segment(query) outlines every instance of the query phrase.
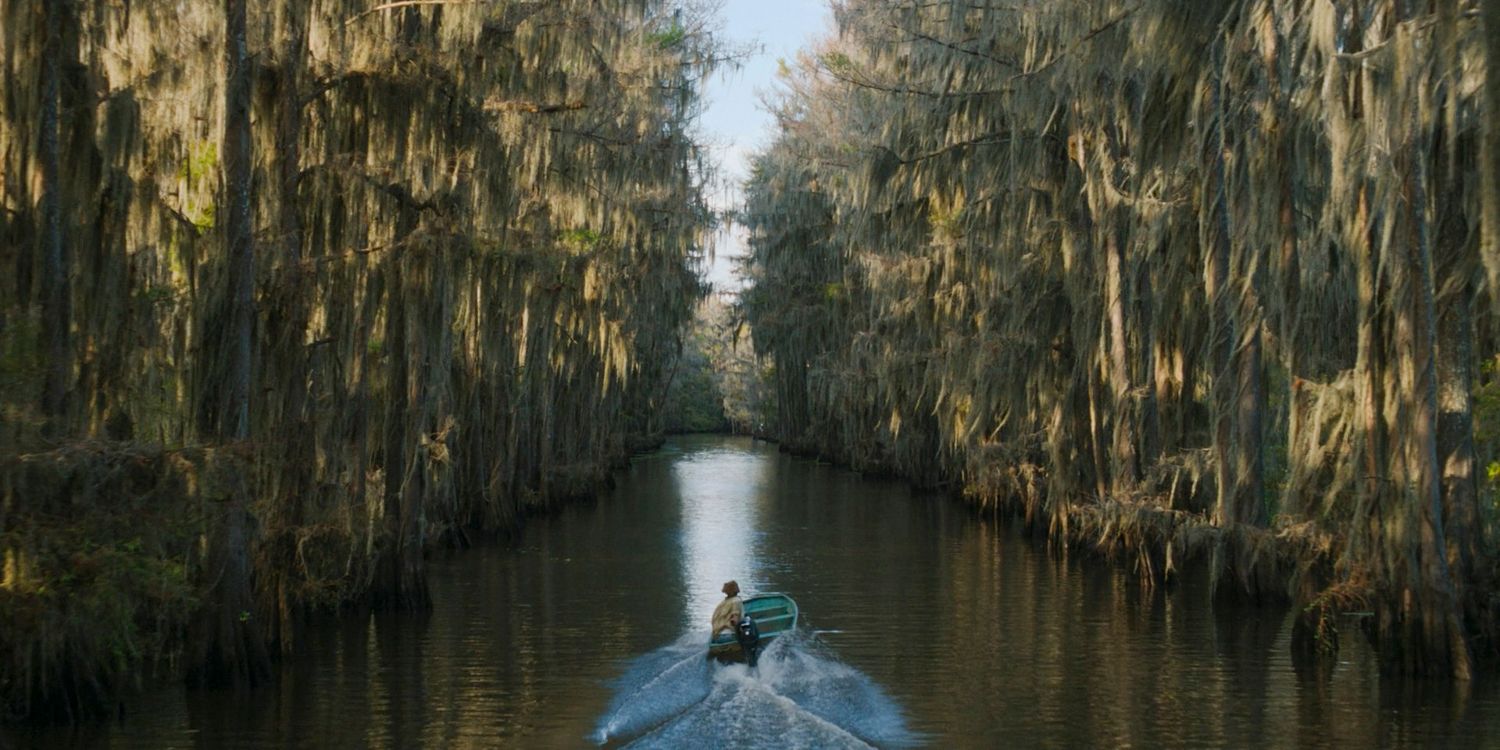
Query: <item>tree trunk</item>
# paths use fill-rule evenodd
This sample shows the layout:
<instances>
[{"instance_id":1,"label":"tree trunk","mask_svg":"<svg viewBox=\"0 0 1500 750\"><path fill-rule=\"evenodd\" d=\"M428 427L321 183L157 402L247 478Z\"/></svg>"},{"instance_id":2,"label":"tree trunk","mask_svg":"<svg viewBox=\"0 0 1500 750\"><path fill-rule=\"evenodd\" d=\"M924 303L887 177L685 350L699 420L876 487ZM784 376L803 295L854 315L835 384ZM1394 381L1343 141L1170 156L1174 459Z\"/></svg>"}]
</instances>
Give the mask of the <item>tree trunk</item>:
<instances>
[{"instance_id":1,"label":"tree trunk","mask_svg":"<svg viewBox=\"0 0 1500 750\"><path fill-rule=\"evenodd\" d=\"M1477 545L1479 526L1472 387L1473 377L1474 339L1471 284L1463 284L1461 288L1441 298L1438 314L1437 366L1438 392L1437 457L1440 462L1442 478L1442 517L1447 546L1446 555L1456 594L1461 602L1467 604L1466 590L1473 582L1476 558L1482 553ZM1450 270L1439 274L1439 278L1452 278L1458 274Z\"/></svg>"},{"instance_id":2,"label":"tree trunk","mask_svg":"<svg viewBox=\"0 0 1500 750\"><path fill-rule=\"evenodd\" d=\"M207 467L208 473L220 475L212 484L227 496L206 498L212 502L222 502L225 517L208 532L203 572L205 596L200 614L190 625L190 640L195 650L187 671L188 684L203 686L258 685L270 679L270 661L265 642L252 614L254 606L254 580L250 552L249 485L245 478L250 474L245 463L220 456L209 460L220 465Z\"/></svg>"},{"instance_id":3,"label":"tree trunk","mask_svg":"<svg viewBox=\"0 0 1500 750\"><path fill-rule=\"evenodd\" d=\"M406 260L391 263L387 278L386 333L385 337L388 366L385 424L383 537L387 548L381 557L379 582L375 592L375 606L386 609L427 609L431 604L425 581L420 517L424 490L417 464L420 460L410 449L420 431L420 420L413 415L419 408L420 395L413 372L412 338L409 319ZM406 236L409 232L398 232L398 236Z\"/></svg>"},{"instance_id":4,"label":"tree trunk","mask_svg":"<svg viewBox=\"0 0 1500 750\"><path fill-rule=\"evenodd\" d=\"M1476 172L1480 181L1482 214L1479 222L1481 234L1480 253L1492 290L1500 289L1500 0L1481 0L1486 72L1482 83L1483 124L1481 131L1480 165ZM1500 294L1491 293L1490 297L1496 310L1500 312Z\"/></svg>"},{"instance_id":5,"label":"tree trunk","mask_svg":"<svg viewBox=\"0 0 1500 750\"><path fill-rule=\"evenodd\" d=\"M305 342L311 311L314 279L303 264L302 206L299 197L300 169L300 138L302 126L301 77L308 23L305 10L299 3L287 3L280 8L286 16L281 33L286 34L277 63L275 84L278 245L280 249L273 308L265 315L269 343L264 369L275 371L274 380L266 384L268 391L279 396L279 412L266 425L267 431L283 436L274 452L279 453L276 502L266 525L276 545L274 555L285 562L278 567L270 600L273 630L271 638L284 654L292 652L295 641L297 598L295 588L296 531L305 523L304 502L313 492L316 447L315 430L306 408L308 388L309 355Z\"/></svg>"},{"instance_id":6,"label":"tree trunk","mask_svg":"<svg viewBox=\"0 0 1500 750\"><path fill-rule=\"evenodd\" d=\"M1086 363L1088 387L1089 440L1094 468L1095 488L1097 496L1101 500L1109 496L1110 483L1106 444L1104 417L1102 413L1103 391L1100 383L1099 366L1091 357Z\"/></svg>"},{"instance_id":7,"label":"tree trunk","mask_svg":"<svg viewBox=\"0 0 1500 750\"><path fill-rule=\"evenodd\" d=\"M1386 447L1387 440L1382 379L1384 349L1380 309L1383 297L1377 273L1375 229L1371 225L1368 186L1361 186L1358 191L1353 229L1358 239L1355 251L1359 319L1356 376L1357 405L1363 428L1363 477L1356 515L1368 525L1366 529L1355 528L1354 535L1368 534L1371 539L1379 539L1385 502L1387 456Z\"/></svg>"},{"instance_id":8,"label":"tree trunk","mask_svg":"<svg viewBox=\"0 0 1500 750\"><path fill-rule=\"evenodd\" d=\"M1293 139L1288 131L1292 126L1289 97L1282 84L1279 5L1272 1L1265 19L1267 27L1265 34L1264 57L1270 100L1270 119L1266 126L1270 152L1276 155L1277 215L1278 259L1281 272L1281 309L1277 333L1281 357L1287 376L1286 406L1288 463L1302 460L1295 452L1301 430L1301 413L1298 397L1299 366L1298 351L1300 316L1301 273L1294 206ZM1312 515L1305 506L1288 508L1304 518Z\"/></svg>"},{"instance_id":9,"label":"tree trunk","mask_svg":"<svg viewBox=\"0 0 1500 750\"><path fill-rule=\"evenodd\" d=\"M1409 299L1397 322L1396 347L1410 353L1403 357L1403 369L1411 369L1407 377L1402 379L1411 389L1403 395L1410 408L1408 462L1410 473L1408 481L1415 491L1416 513L1419 521L1417 545L1421 577L1411 584L1419 587L1422 612L1407 615L1421 617L1421 633L1411 632L1407 642L1427 652L1427 659L1438 657L1437 663L1407 665L1414 671L1451 672L1461 680L1470 678L1471 661L1459 619L1447 562L1447 544L1444 538L1441 484L1437 450L1437 379L1435 363L1435 321L1429 246L1424 242L1410 242L1406 251L1410 265Z\"/></svg>"},{"instance_id":10,"label":"tree trunk","mask_svg":"<svg viewBox=\"0 0 1500 750\"><path fill-rule=\"evenodd\" d=\"M40 205L42 217L42 326L47 355L47 363L42 398L42 411L47 420L49 433L60 434L65 431L68 385L72 367L69 343L71 320L71 297L68 261L62 218L60 131L61 123L60 111L62 54L62 27L66 0L45 0L45 41L42 55L39 159L42 180Z\"/></svg>"},{"instance_id":11,"label":"tree trunk","mask_svg":"<svg viewBox=\"0 0 1500 750\"><path fill-rule=\"evenodd\" d=\"M1446 554L1455 593L1470 625L1487 621L1471 594L1475 584L1481 527L1478 506L1478 461L1474 436L1473 393L1475 352L1474 303L1479 273L1472 245L1468 244L1469 231L1464 200L1438 200L1434 235L1435 299L1437 318L1436 362L1438 395L1437 454L1442 474L1442 518L1447 547ZM1447 130L1441 130L1432 150L1439 195L1458 195L1463 190L1464 168L1474 156L1474 140L1462 135L1451 149ZM1453 106L1450 88L1442 86L1442 106L1445 112Z\"/></svg>"},{"instance_id":12,"label":"tree trunk","mask_svg":"<svg viewBox=\"0 0 1500 750\"><path fill-rule=\"evenodd\" d=\"M1406 232L1403 252L1392 260L1400 269L1400 283L1392 281L1393 292L1402 292L1392 305L1397 312L1393 346L1400 365L1401 400L1408 415L1405 453L1406 483L1413 493L1411 514L1418 523L1408 554L1415 554L1418 577L1403 592L1404 647L1417 652L1407 658L1406 672L1450 673L1460 679L1470 679L1472 663L1449 573L1442 507L1442 475L1437 452L1438 388L1436 345L1437 341L1431 235L1428 217L1427 162L1430 152L1413 135L1402 148L1405 165L1402 194ZM1429 111L1431 89L1420 87L1418 111ZM1415 588L1419 611L1411 611L1410 588Z\"/></svg>"},{"instance_id":13,"label":"tree trunk","mask_svg":"<svg viewBox=\"0 0 1500 750\"><path fill-rule=\"evenodd\" d=\"M285 11L292 14L287 31L289 37L283 44L277 81L277 121L276 140L278 152L279 232L285 259L291 268L303 261L301 207L298 197L300 181L300 136L302 128L301 73L306 45L307 23L305 14L299 10L296 3L288 3Z\"/></svg>"},{"instance_id":14,"label":"tree trunk","mask_svg":"<svg viewBox=\"0 0 1500 750\"><path fill-rule=\"evenodd\" d=\"M253 255L251 89L253 71L246 40L246 0L225 0L226 24L226 113L223 157L226 197L226 241L228 252L228 292L230 299L228 365L227 369L229 384L226 410L219 423L224 436L237 440L249 439L249 415L254 313L254 259Z\"/></svg>"},{"instance_id":15,"label":"tree trunk","mask_svg":"<svg viewBox=\"0 0 1500 750\"><path fill-rule=\"evenodd\" d=\"M1137 485L1140 478L1136 446L1135 409L1131 402L1132 394L1126 325L1125 270L1124 250L1118 218L1109 215L1103 223L1104 243L1106 258L1106 298L1108 327L1109 374L1113 428L1111 455L1111 490L1118 495L1128 495Z\"/></svg>"},{"instance_id":16,"label":"tree trunk","mask_svg":"<svg viewBox=\"0 0 1500 750\"><path fill-rule=\"evenodd\" d=\"M1361 548L1359 555L1374 569L1371 573L1379 577L1382 529L1387 512L1388 478L1387 430L1383 377L1386 368L1382 309L1388 304L1378 272L1380 247L1379 236L1371 205L1371 186L1356 164L1343 165L1359 183L1355 190L1354 215L1348 230L1348 239L1354 256L1358 315L1357 348L1355 371L1356 407L1363 432L1361 457L1363 481L1359 483L1352 543ZM1366 120L1372 105L1366 99L1371 88L1369 69L1361 69L1351 76L1352 94L1348 97L1349 117L1353 120ZM1344 34L1351 54L1363 50L1366 31L1358 19L1349 19ZM1371 126L1366 121L1363 126L1367 133Z\"/></svg>"},{"instance_id":17,"label":"tree trunk","mask_svg":"<svg viewBox=\"0 0 1500 750\"><path fill-rule=\"evenodd\" d=\"M1235 465L1234 475L1237 480L1233 492L1232 508L1229 515L1233 522L1263 527L1268 523L1264 499L1264 418L1266 406L1266 395L1262 380L1263 368L1262 328L1257 315L1247 316L1240 344L1235 351L1236 403L1235 413L1236 437L1233 450ZM1245 280L1245 306L1252 310L1259 310L1259 296L1254 292L1255 281Z\"/></svg>"},{"instance_id":18,"label":"tree trunk","mask_svg":"<svg viewBox=\"0 0 1500 750\"><path fill-rule=\"evenodd\" d=\"M246 0L225 0L226 92L223 173L226 206L225 241L228 250L227 281L223 289L228 296L227 367L221 371L227 382L215 384L226 397L219 400L220 412L211 424L211 438L243 442L249 439L249 402L253 321L253 233L251 207L251 143L250 118L252 70L246 43ZM211 499L224 501L224 518L209 539L205 573L212 582L204 604L206 611L198 626L207 630L199 633L200 661L192 670L195 683L258 683L269 677L269 662L263 635L254 617L254 584L249 552L251 546L249 508L251 489L246 478L247 467L236 460L225 465L227 497Z\"/></svg>"},{"instance_id":19,"label":"tree trunk","mask_svg":"<svg viewBox=\"0 0 1500 750\"><path fill-rule=\"evenodd\" d=\"M1178 350L1173 356L1173 366L1180 383L1176 386L1174 437L1174 445L1178 450L1189 446L1198 447L1198 443L1189 439L1202 421L1199 417L1197 394L1201 368L1192 353L1203 350L1205 327L1200 317L1181 328L1179 334L1181 338L1177 345ZM1209 326L1207 332L1211 338L1212 330Z\"/></svg>"},{"instance_id":20,"label":"tree trunk","mask_svg":"<svg viewBox=\"0 0 1500 750\"><path fill-rule=\"evenodd\" d=\"M1158 391L1156 329L1157 323L1154 313L1155 300L1152 279L1151 263L1141 263L1137 273L1137 314L1139 337L1138 343L1141 391L1139 414L1139 427L1141 432L1139 464L1142 475L1157 464L1162 453L1162 432Z\"/></svg>"},{"instance_id":21,"label":"tree trunk","mask_svg":"<svg viewBox=\"0 0 1500 750\"><path fill-rule=\"evenodd\" d=\"M1236 501L1239 478L1235 470L1240 466L1234 450L1235 420L1238 410L1234 364L1235 325L1233 296L1229 287L1231 253L1224 152L1225 147L1221 81L1209 82L1208 111L1202 114L1211 124L1202 144L1204 173L1201 215L1203 243L1206 250L1206 294L1210 310L1209 358L1213 374L1212 391L1212 440L1216 482L1216 498L1213 522L1222 527L1237 522Z\"/></svg>"},{"instance_id":22,"label":"tree trunk","mask_svg":"<svg viewBox=\"0 0 1500 750\"><path fill-rule=\"evenodd\" d=\"M1264 384L1263 330L1265 313L1261 293L1266 249L1260 243L1249 243L1239 249L1236 273L1239 300L1233 322L1239 337L1232 356L1235 382L1235 439L1233 447L1235 484L1229 516L1234 522L1263 528L1267 523L1267 511L1264 496L1264 426L1267 402ZM1229 198L1226 187L1225 202Z\"/></svg>"}]
</instances>

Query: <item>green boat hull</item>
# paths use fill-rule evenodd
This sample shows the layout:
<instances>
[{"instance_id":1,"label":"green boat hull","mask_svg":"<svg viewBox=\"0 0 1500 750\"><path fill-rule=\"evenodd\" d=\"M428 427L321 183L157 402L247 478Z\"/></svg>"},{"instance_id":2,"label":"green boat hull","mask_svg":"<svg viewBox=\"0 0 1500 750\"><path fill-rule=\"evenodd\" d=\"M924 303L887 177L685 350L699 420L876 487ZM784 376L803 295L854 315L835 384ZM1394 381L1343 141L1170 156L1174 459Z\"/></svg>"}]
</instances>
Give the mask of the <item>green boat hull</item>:
<instances>
[{"instance_id":1,"label":"green boat hull","mask_svg":"<svg viewBox=\"0 0 1500 750\"><path fill-rule=\"evenodd\" d=\"M798 606L792 598L784 594L773 593L750 597L744 600L744 613L754 619L759 631L761 650L778 636L793 630L796 626L799 614ZM742 662L746 660L744 652L732 634L725 633L711 639L709 643L708 657L727 662Z\"/></svg>"}]
</instances>

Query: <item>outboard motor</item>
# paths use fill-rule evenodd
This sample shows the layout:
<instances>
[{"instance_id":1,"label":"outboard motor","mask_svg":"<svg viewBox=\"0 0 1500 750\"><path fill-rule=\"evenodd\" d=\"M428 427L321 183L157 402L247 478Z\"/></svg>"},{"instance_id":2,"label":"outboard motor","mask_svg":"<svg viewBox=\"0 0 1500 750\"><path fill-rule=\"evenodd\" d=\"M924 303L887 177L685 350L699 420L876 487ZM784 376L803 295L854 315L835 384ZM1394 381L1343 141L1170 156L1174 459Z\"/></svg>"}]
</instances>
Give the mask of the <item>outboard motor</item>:
<instances>
[{"instance_id":1,"label":"outboard motor","mask_svg":"<svg viewBox=\"0 0 1500 750\"><path fill-rule=\"evenodd\" d=\"M736 638L746 657L748 666L753 667L757 666L759 644L760 637L758 627L751 616L745 615L740 618L735 634Z\"/></svg>"}]
</instances>

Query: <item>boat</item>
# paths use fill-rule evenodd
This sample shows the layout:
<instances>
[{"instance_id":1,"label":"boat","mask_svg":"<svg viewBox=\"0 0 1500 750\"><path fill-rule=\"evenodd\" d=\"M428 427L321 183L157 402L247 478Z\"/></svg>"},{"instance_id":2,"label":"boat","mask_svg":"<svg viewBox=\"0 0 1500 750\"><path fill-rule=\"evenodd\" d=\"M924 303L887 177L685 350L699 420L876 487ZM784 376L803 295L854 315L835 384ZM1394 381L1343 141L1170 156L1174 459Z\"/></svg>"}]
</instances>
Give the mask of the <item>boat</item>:
<instances>
[{"instance_id":1,"label":"boat","mask_svg":"<svg viewBox=\"0 0 1500 750\"><path fill-rule=\"evenodd\" d=\"M769 593L746 598L743 603L744 614L752 618L759 631L759 651L763 651L768 642L794 629L797 623L799 612L796 602L789 595L778 593ZM708 657L728 662L747 662L747 656L733 633L722 633L710 639Z\"/></svg>"}]
</instances>

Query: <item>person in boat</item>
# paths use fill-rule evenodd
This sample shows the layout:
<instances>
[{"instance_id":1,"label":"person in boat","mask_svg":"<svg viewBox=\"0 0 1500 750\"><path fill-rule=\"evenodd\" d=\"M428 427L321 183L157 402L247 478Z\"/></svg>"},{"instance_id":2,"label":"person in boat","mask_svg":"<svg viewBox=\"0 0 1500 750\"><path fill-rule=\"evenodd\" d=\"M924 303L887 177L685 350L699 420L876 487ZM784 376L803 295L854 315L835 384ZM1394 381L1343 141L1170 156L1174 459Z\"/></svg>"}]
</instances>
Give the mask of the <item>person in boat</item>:
<instances>
[{"instance_id":1,"label":"person in boat","mask_svg":"<svg viewBox=\"0 0 1500 750\"><path fill-rule=\"evenodd\" d=\"M739 596L739 588L737 583L732 580L725 583L721 589L726 598L716 607L711 617L712 629L711 637L716 637L723 633L727 632L733 635L736 631L744 611L742 601Z\"/></svg>"}]
</instances>

